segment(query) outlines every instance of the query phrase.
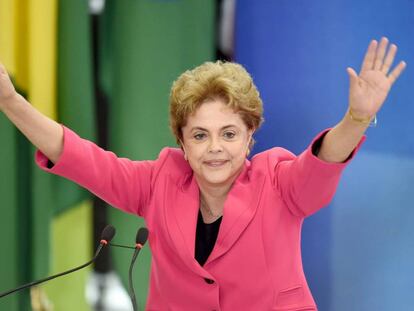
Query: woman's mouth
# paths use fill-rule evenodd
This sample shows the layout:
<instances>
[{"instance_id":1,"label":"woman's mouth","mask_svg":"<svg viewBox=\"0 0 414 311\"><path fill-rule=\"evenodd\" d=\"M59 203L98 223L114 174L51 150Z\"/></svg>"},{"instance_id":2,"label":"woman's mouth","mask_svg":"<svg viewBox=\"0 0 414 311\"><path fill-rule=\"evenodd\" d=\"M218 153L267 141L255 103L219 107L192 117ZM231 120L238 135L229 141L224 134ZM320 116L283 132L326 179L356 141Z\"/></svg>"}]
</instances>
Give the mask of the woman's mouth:
<instances>
[{"instance_id":1,"label":"woman's mouth","mask_svg":"<svg viewBox=\"0 0 414 311\"><path fill-rule=\"evenodd\" d=\"M227 160L212 160L208 161L204 161L205 164L210 167L220 167L224 165L229 161Z\"/></svg>"}]
</instances>

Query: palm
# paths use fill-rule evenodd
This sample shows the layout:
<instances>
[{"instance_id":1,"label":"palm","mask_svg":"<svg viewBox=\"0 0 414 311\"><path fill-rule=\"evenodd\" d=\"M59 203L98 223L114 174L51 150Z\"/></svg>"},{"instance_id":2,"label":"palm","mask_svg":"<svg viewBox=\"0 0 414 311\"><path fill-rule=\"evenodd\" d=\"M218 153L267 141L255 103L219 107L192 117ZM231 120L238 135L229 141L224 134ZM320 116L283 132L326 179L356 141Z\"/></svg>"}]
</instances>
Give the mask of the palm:
<instances>
[{"instance_id":1,"label":"palm","mask_svg":"<svg viewBox=\"0 0 414 311\"><path fill-rule=\"evenodd\" d=\"M349 97L350 103L350 107L357 115L364 117L375 115L379 110L383 104L392 86L405 67L405 63L401 61L393 71L389 73L390 68L393 62L397 48L393 43L386 54L388 40L384 37L377 48L377 41L372 41L369 46L359 75L357 75L353 69L348 68L348 72L350 76L350 92Z\"/></svg>"},{"instance_id":2,"label":"palm","mask_svg":"<svg viewBox=\"0 0 414 311\"><path fill-rule=\"evenodd\" d=\"M378 111L382 104L384 102L391 87L391 85L386 77L382 74L372 70L364 72L359 75L358 82L350 91L350 99L354 111L361 111L365 112L370 115L374 115Z\"/></svg>"}]
</instances>

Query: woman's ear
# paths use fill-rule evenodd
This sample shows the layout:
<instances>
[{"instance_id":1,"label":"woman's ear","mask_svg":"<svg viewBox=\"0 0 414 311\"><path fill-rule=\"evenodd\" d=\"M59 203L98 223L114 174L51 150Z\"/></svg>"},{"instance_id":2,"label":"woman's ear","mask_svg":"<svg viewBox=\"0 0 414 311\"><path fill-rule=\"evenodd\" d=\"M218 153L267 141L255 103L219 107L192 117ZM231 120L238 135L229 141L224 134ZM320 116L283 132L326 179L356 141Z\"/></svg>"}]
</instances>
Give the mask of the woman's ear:
<instances>
[{"instance_id":1,"label":"woman's ear","mask_svg":"<svg viewBox=\"0 0 414 311\"><path fill-rule=\"evenodd\" d=\"M251 141L253 134L254 134L256 129L252 128L254 129L249 129L248 132L249 138Z\"/></svg>"},{"instance_id":2,"label":"woman's ear","mask_svg":"<svg viewBox=\"0 0 414 311\"><path fill-rule=\"evenodd\" d=\"M255 129L252 129L248 130L248 143L249 149L251 144L251 143L253 139L253 136L255 132Z\"/></svg>"},{"instance_id":3,"label":"woman's ear","mask_svg":"<svg viewBox=\"0 0 414 311\"><path fill-rule=\"evenodd\" d=\"M184 156L184 158L187 162L188 160L188 159L185 148L183 141L180 139L179 141L181 148L183 150Z\"/></svg>"},{"instance_id":4,"label":"woman's ear","mask_svg":"<svg viewBox=\"0 0 414 311\"><path fill-rule=\"evenodd\" d=\"M255 131L255 129L251 129L249 130L248 131L248 139L246 155L247 157L250 154L251 150L253 137L252 137Z\"/></svg>"}]
</instances>

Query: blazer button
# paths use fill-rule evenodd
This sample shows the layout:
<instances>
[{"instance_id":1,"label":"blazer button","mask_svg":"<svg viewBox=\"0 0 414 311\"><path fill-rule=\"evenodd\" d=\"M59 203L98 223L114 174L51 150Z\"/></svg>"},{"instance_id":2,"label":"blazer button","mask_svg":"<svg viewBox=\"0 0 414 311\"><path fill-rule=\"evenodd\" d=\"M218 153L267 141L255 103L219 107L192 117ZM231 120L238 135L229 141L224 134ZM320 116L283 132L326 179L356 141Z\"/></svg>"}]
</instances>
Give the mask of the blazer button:
<instances>
[{"instance_id":1,"label":"blazer button","mask_svg":"<svg viewBox=\"0 0 414 311\"><path fill-rule=\"evenodd\" d=\"M206 278L204 278L205 282L208 284L213 284L214 282L214 280Z\"/></svg>"}]
</instances>

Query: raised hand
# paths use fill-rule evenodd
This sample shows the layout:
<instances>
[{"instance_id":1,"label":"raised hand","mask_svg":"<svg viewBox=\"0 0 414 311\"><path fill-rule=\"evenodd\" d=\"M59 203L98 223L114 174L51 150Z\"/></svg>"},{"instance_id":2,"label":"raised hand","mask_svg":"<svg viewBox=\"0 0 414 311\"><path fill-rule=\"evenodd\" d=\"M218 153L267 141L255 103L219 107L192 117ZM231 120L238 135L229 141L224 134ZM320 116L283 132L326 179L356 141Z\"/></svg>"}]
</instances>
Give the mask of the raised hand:
<instances>
[{"instance_id":1,"label":"raised hand","mask_svg":"<svg viewBox=\"0 0 414 311\"><path fill-rule=\"evenodd\" d=\"M2 110L6 102L14 98L17 94L9 76L4 66L0 62L0 110Z\"/></svg>"},{"instance_id":2,"label":"raised hand","mask_svg":"<svg viewBox=\"0 0 414 311\"><path fill-rule=\"evenodd\" d=\"M378 45L377 40L372 40L368 47L359 75L356 74L355 70L349 67L347 69L350 79L349 103L349 107L353 116L361 120L368 120L374 116L379 111L385 100L390 90L392 85L398 78L406 66L406 63L402 61L391 71L390 70L396 54L397 48L396 44L391 44L387 51L388 43L388 39L383 37Z\"/></svg>"}]
</instances>

